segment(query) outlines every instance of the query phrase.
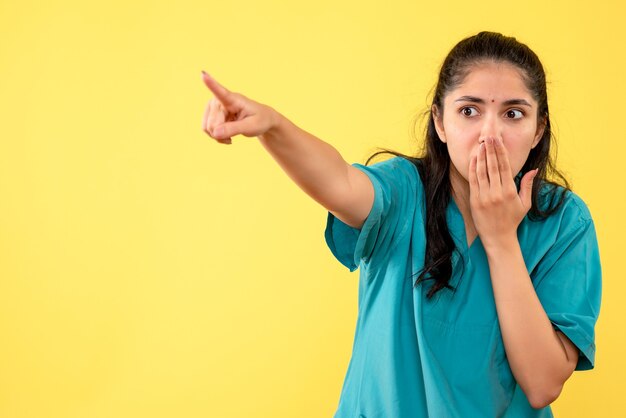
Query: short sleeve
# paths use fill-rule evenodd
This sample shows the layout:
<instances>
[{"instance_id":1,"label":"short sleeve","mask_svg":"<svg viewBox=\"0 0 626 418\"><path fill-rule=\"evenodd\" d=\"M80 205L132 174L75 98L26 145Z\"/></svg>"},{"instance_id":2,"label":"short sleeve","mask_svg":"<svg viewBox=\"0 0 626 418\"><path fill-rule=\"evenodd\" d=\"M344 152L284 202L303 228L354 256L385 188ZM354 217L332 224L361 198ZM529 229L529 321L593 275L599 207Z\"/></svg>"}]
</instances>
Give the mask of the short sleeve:
<instances>
[{"instance_id":1,"label":"short sleeve","mask_svg":"<svg viewBox=\"0 0 626 418\"><path fill-rule=\"evenodd\" d=\"M371 180L374 190L374 199L372 208L360 230L346 224L332 214L328 212L325 234L325 240L333 255L352 272L358 268L362 260L366 262L376 254L380 254L391 249L393 243L407 232L413 218L412 202L415 202L417 190L416 186L417 170L413 163L401 157L396 157L368 166L357 163L350 164L365 173Z\"/></svg>"},{"instance_id":2,"label":"short sleeve","mask_svg":"<svg viewBox=\"0 0 626 418\"><path fill-rule=\"evenodd\" d=\"M537 266L536 274L533 280L538 297L554 328L564 333L579 350L579 359L575 370L589 370L594 368L596 347L594 330L599 314L601 302L602 278L599 250L594 223L583 203L579 200L579 208L583 209L579 216L570 218L568 223L563 222L556 240Z\"/></svg>"}]
</instances>

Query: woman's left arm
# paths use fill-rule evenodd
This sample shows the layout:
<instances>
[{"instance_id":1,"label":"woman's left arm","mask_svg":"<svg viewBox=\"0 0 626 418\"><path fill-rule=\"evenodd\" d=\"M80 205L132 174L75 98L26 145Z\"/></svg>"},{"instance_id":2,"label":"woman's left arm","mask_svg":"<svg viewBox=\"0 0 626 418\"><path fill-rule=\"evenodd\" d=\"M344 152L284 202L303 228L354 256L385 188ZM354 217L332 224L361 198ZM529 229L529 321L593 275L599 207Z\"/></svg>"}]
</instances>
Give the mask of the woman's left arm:
<instances>
[{"instance_id":1,"label":"woman's left arm","mask_svg":"<svg viewBox=\"0 0 626 418\"><path fill-rule=\"evenodd\" d=\"M564 334L554 329L536 293L525 263L517 236L517 228L531 206L532 183L536 172L530 171L521 180L519 195L515 186L506 148L498 138L487 138L480 146L478 154L471 159L469 171L470 195L470 204L473 221L487 255L499 324L506 353L513 375L534 408L542 408L553 402L559 395L566 380L572 375L578 361L578 350Z\"/></svg>"},{"instance_id":2,"label":"woman's left arm","mask_svg":"<svg viewBox=\"0 0 626 418\"><path fill-rule=\"evenodd\" d=\"M526 267L517 236L513 236L499 245L486 250L499 323L501 328L502 338L509 363L514 376L534 408L542 408L552 403L560 394L566 380L572 375L578 361L578 350L564 334L554 329L536 293Z\"/></svg>"}]
</instances>

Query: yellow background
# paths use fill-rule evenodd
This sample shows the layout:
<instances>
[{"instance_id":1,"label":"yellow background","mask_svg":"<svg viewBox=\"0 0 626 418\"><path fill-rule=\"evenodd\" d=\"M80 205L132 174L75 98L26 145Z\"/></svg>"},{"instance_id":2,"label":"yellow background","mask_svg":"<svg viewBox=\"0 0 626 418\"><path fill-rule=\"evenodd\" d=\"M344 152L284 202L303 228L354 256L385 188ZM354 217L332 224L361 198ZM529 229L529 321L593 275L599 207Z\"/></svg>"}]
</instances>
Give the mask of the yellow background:
<instances>
[{"instance_id":1,"label":"yellow background","mask_svg":"<svg viewBox=\"0 0 626 418\"><path fill-rule=\"evenodd\" d=\"M94 3L79 1L1 1L0 8L0 418L211 417L330 417L335 411L351 352L357 311L358 272L351 273L331 255L323 236L327 212L293 183L255 138L235 137L232 145L221 145L202 132L202 114L212 95L200 80L203 68L230 89L274 107L298 125L336 147L348 162L361 162L380 146L410 153L417 148L410 134L413 117L424 110L443 58L456 42L481 30L499 31L528 44L540 57L547 71L552 122L559 142L558 163L591 210L597 229L604 272L602 310L596 329L597 361L594 371L574 373L553 408L557 417L612 417L624 412L625 299L623 241L626 235L624 185L625 9L619 2L543 1L314 1L113 1Z\"/></svg>"}]
</instances>

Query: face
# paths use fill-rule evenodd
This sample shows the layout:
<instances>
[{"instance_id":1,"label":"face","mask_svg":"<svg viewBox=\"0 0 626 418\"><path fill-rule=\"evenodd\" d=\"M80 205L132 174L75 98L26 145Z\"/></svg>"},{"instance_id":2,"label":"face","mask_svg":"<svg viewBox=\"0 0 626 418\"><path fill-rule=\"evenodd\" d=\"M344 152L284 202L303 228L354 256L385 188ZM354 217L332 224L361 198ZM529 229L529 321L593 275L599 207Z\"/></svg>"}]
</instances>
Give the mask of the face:
<instances>
[{"instance_id":1,"label":"face","mask_svg":"<svg viewBox=\"0 0 626 418\"><path fill-rule=\"evenodd\" d=\"M539 127L537 121L537 103L532 97L516 67L505 63L486 63L475 67L470 71L461 85L448 93L444 100L443 118L434 106L433 113L436 129L440 140L446 143L451 160L451 174L452 179L469 181L469 164L472 157L478 153L480 142L489 137L500 138L507 150L513 178L521 170L530 152L539 142L543 133L545 121Z\"/></svg>"}]
</instances>

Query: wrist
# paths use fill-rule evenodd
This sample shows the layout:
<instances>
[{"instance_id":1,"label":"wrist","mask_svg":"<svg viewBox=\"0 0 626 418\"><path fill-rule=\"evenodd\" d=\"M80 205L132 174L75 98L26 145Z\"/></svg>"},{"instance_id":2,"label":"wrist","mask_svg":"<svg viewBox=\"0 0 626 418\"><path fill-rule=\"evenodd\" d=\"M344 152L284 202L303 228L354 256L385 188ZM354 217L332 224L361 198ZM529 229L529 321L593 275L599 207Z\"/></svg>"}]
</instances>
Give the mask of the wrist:
<instances>
[{"instance_id":1,"label":"wrist","mask_svg":"<svg viewBox=\"0 0 626 418\"><path fill-rule=\"evenodd\" d=\"M258 136L262 140L267 140L279 137L284 135L285 127L287 120L284 116L274 109L268 106L269 117L270 125L268 129L262 134Z\"/></svg>"},{"instance_id":2,"label":"wrist","mask_svg":"<svg viewBox=\"0 0 626 418\"><path fill-rule=\"evenodd\" d=\"M496 256L501 255L504 253L509 253L520 249L519 241L516 233L511 235L501 236L494 240L486 240L483 242L483 246L488 256Z\"/></svg>"}]
</instances>

